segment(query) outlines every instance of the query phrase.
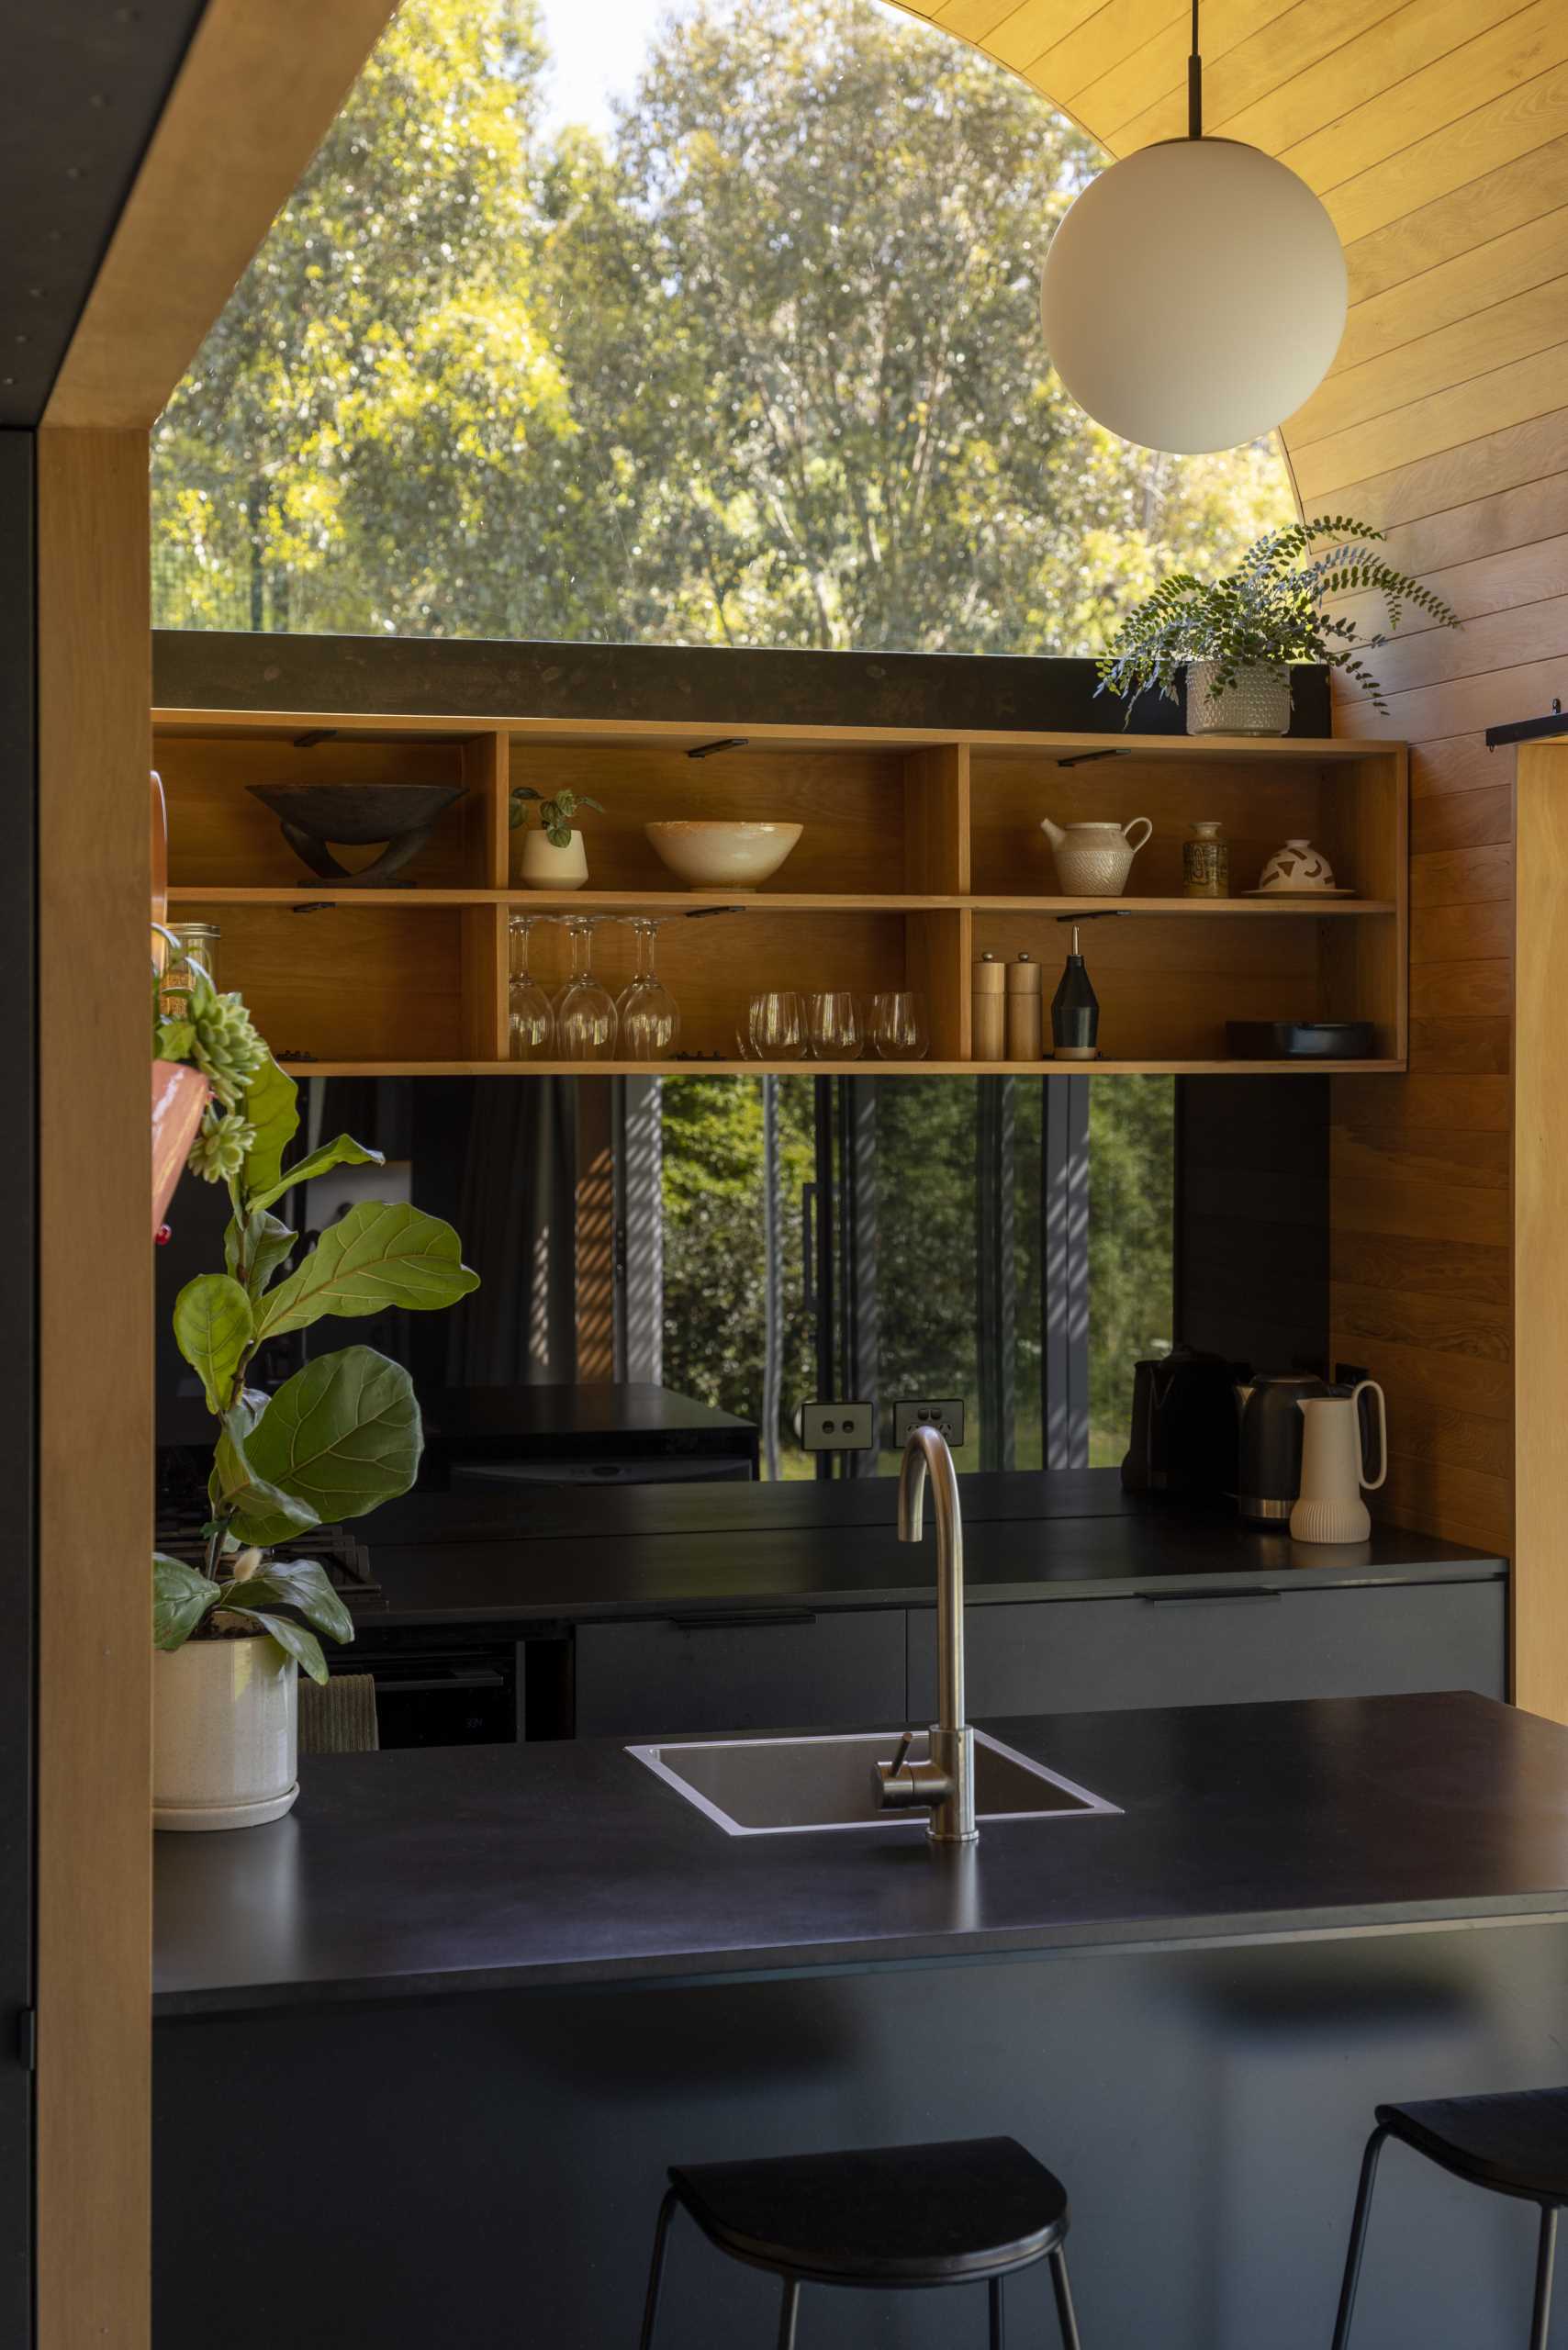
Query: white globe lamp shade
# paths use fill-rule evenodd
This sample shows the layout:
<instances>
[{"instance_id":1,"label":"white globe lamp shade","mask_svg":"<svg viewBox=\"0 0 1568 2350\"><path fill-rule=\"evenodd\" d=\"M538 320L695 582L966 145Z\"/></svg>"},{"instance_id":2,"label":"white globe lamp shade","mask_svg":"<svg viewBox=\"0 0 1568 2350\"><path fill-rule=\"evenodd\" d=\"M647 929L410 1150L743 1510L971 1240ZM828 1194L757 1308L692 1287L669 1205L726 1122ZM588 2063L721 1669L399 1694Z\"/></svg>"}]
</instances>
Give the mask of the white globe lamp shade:
<instances>
[{"instance_id":1,"label":"white globe lamp shade","mask_svg":"<svg viewBox=\"0 0 1568 2350\"><path fill-rule=\"evenodd\" d=\"M1092 419L1129 442L1158 451L1191 454L1231 448L1259 438L1288 418L1320 383L1334 360L1347 316L1348 273L1338 237L1322 203L1295 173L1256 148L1223 139L1190 138L1149 145L1110 167L1086 188L1065 217L1049 248L1042 277L1042 318L1047 352L1069 392Z\"/></svg>"}]
</instances>

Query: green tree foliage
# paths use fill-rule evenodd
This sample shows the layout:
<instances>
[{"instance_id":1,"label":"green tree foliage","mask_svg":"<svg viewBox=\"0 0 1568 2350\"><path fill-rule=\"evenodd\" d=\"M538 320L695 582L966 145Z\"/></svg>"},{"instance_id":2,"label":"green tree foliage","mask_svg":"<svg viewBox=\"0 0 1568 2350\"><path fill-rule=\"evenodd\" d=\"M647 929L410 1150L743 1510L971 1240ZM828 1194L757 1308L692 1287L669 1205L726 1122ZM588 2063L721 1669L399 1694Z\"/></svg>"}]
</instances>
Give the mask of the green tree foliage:
<instances>
[{"instance_id":1,"label":"green tree foliage","mask_svg":"<svg viewBox=\"0 0 1568 2350\"><path fill-rule=\"evenodd\" d=\"M539 129L543 49L530 0L408 0L161 423L154 453L157 615L162 624L974 651L1100 651L1121 612L1176 566L1211 575L1289 508L1283 471L1271 446L1185 461L1136 452L1089 423L1065 396L1040 347L1036 283L1050 231L1098 160L1090 143L1012 75L939 32L854 0L701 0L664 24L610 140Z\"/></svg>"}]
</instances>

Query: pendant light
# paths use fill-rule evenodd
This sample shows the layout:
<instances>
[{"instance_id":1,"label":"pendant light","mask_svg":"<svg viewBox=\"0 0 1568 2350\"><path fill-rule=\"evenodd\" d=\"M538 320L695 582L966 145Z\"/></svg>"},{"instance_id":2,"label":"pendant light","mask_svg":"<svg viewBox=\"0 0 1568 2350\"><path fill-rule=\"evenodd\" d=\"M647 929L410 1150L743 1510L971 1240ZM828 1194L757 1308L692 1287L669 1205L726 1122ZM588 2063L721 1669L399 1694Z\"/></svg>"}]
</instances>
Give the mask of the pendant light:
<instances>
[{"instance_id":1,"label":"pendant light","mask_svg":"<svg viewBox=\"0 0 1568 2350\"><path fill-rule=\"evenodd\" d=\"M1042 274L1041 306L1047 348L1065 386L1092 419L1130 442L1161 452L1197 453L1233 447L1260 437L1290 416L1315 389L1333 362L1346 321L1349 280L1343 252L1327 209L1300 178L1277 160L1240 141L1203 136L1198 0L1193 0L1188 136L1147 146L1108 168L1081 193L1055 233Z\"/></svg>"}]
</instances>

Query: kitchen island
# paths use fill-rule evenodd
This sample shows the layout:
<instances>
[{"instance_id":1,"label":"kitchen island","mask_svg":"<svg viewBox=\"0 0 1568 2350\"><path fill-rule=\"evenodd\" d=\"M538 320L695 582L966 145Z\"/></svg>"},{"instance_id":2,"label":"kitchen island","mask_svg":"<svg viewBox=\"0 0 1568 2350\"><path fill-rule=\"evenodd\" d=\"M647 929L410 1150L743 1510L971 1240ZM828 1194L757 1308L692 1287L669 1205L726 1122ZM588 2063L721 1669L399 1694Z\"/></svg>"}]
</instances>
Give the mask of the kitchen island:
<instances>
[{"instance_id":1,"label":"kitchen island","mask_svg":"<svg viewBox=\"0 0 1568 2350\"><path fill-rule=\"evenodd\" d=\"M676 2159L1011 2131L1063 2174L1074 2200L1071 2254L1086 2344L1171 2350L1318 2350L1327 2338L1359 2148L1376 2099L1548 2083L1568 2068L1568 1732L1470 1695L1030 1718L987 1727L1116 1810L989 1824L971 1852L933 1851L918 1824L733 1839L613 1741L328 1758L308 1764L297 1811L260 1830L159 1840L156 2003L157 2336L162 2350L196 2350L221 2306L226 2350L273 2344L603 2350L635 2340L643 2267L664 2165ZM1520 2337L1528 2304L1530 2215L1391 2159L1367 2264L1361 2342L1502 2344ZM769 2339L767 2285L684 2241L671 2266L668 2341L694 2350ZM915 2350L966 2338L957 2302L807 2295L804 2341ZM214 2228L205 2182L231 2208L276 2214L263 2231Z\"/></svg>"}]
</instances>

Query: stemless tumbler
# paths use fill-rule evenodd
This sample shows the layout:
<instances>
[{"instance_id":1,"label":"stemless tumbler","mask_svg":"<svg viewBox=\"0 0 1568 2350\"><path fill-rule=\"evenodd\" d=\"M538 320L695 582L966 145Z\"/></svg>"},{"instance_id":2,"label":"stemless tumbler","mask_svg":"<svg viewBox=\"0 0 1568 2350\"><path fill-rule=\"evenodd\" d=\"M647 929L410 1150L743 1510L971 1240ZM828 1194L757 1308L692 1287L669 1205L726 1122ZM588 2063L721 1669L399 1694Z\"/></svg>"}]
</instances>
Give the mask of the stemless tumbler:
<instances>
[{"instance_id":1,"label":"stemless tumbler","mask_svg":"<svg viewBox=\"0 0 1568 2350\"><path fill-rule=\"evenodd\" d=\"M856 1060L864 1049L864 1037L855 998L847 990L809 993L805 999L807 1040L810 1058L820 1060Z\"/></svg>"},{"instance_id":2,"label":"stemless tumbler","mask_svg":"<svg viewBox=\"0 0 1568 2350\"><path fill-rule=\"evenodd\" d=\"M751 998L748 1026L753 1050L757 1059L791 1061L802 1058L806 1048L801 998L794 990L774 990L756 994Z\"/></svg>"},{"instance_id":3,"label":"stemless tumbler","mask_svg":"<svg viewBox=\"0 0 1568 2350\"><path fill-rule=\"evenodd\" d=\"M879 1058L890 1060L913 1060L924 1057L927 1046L924 999L914 991L894 990L879 993L873 998L871 1029L873 1043Z\"/></svg>"}]
</instances>

